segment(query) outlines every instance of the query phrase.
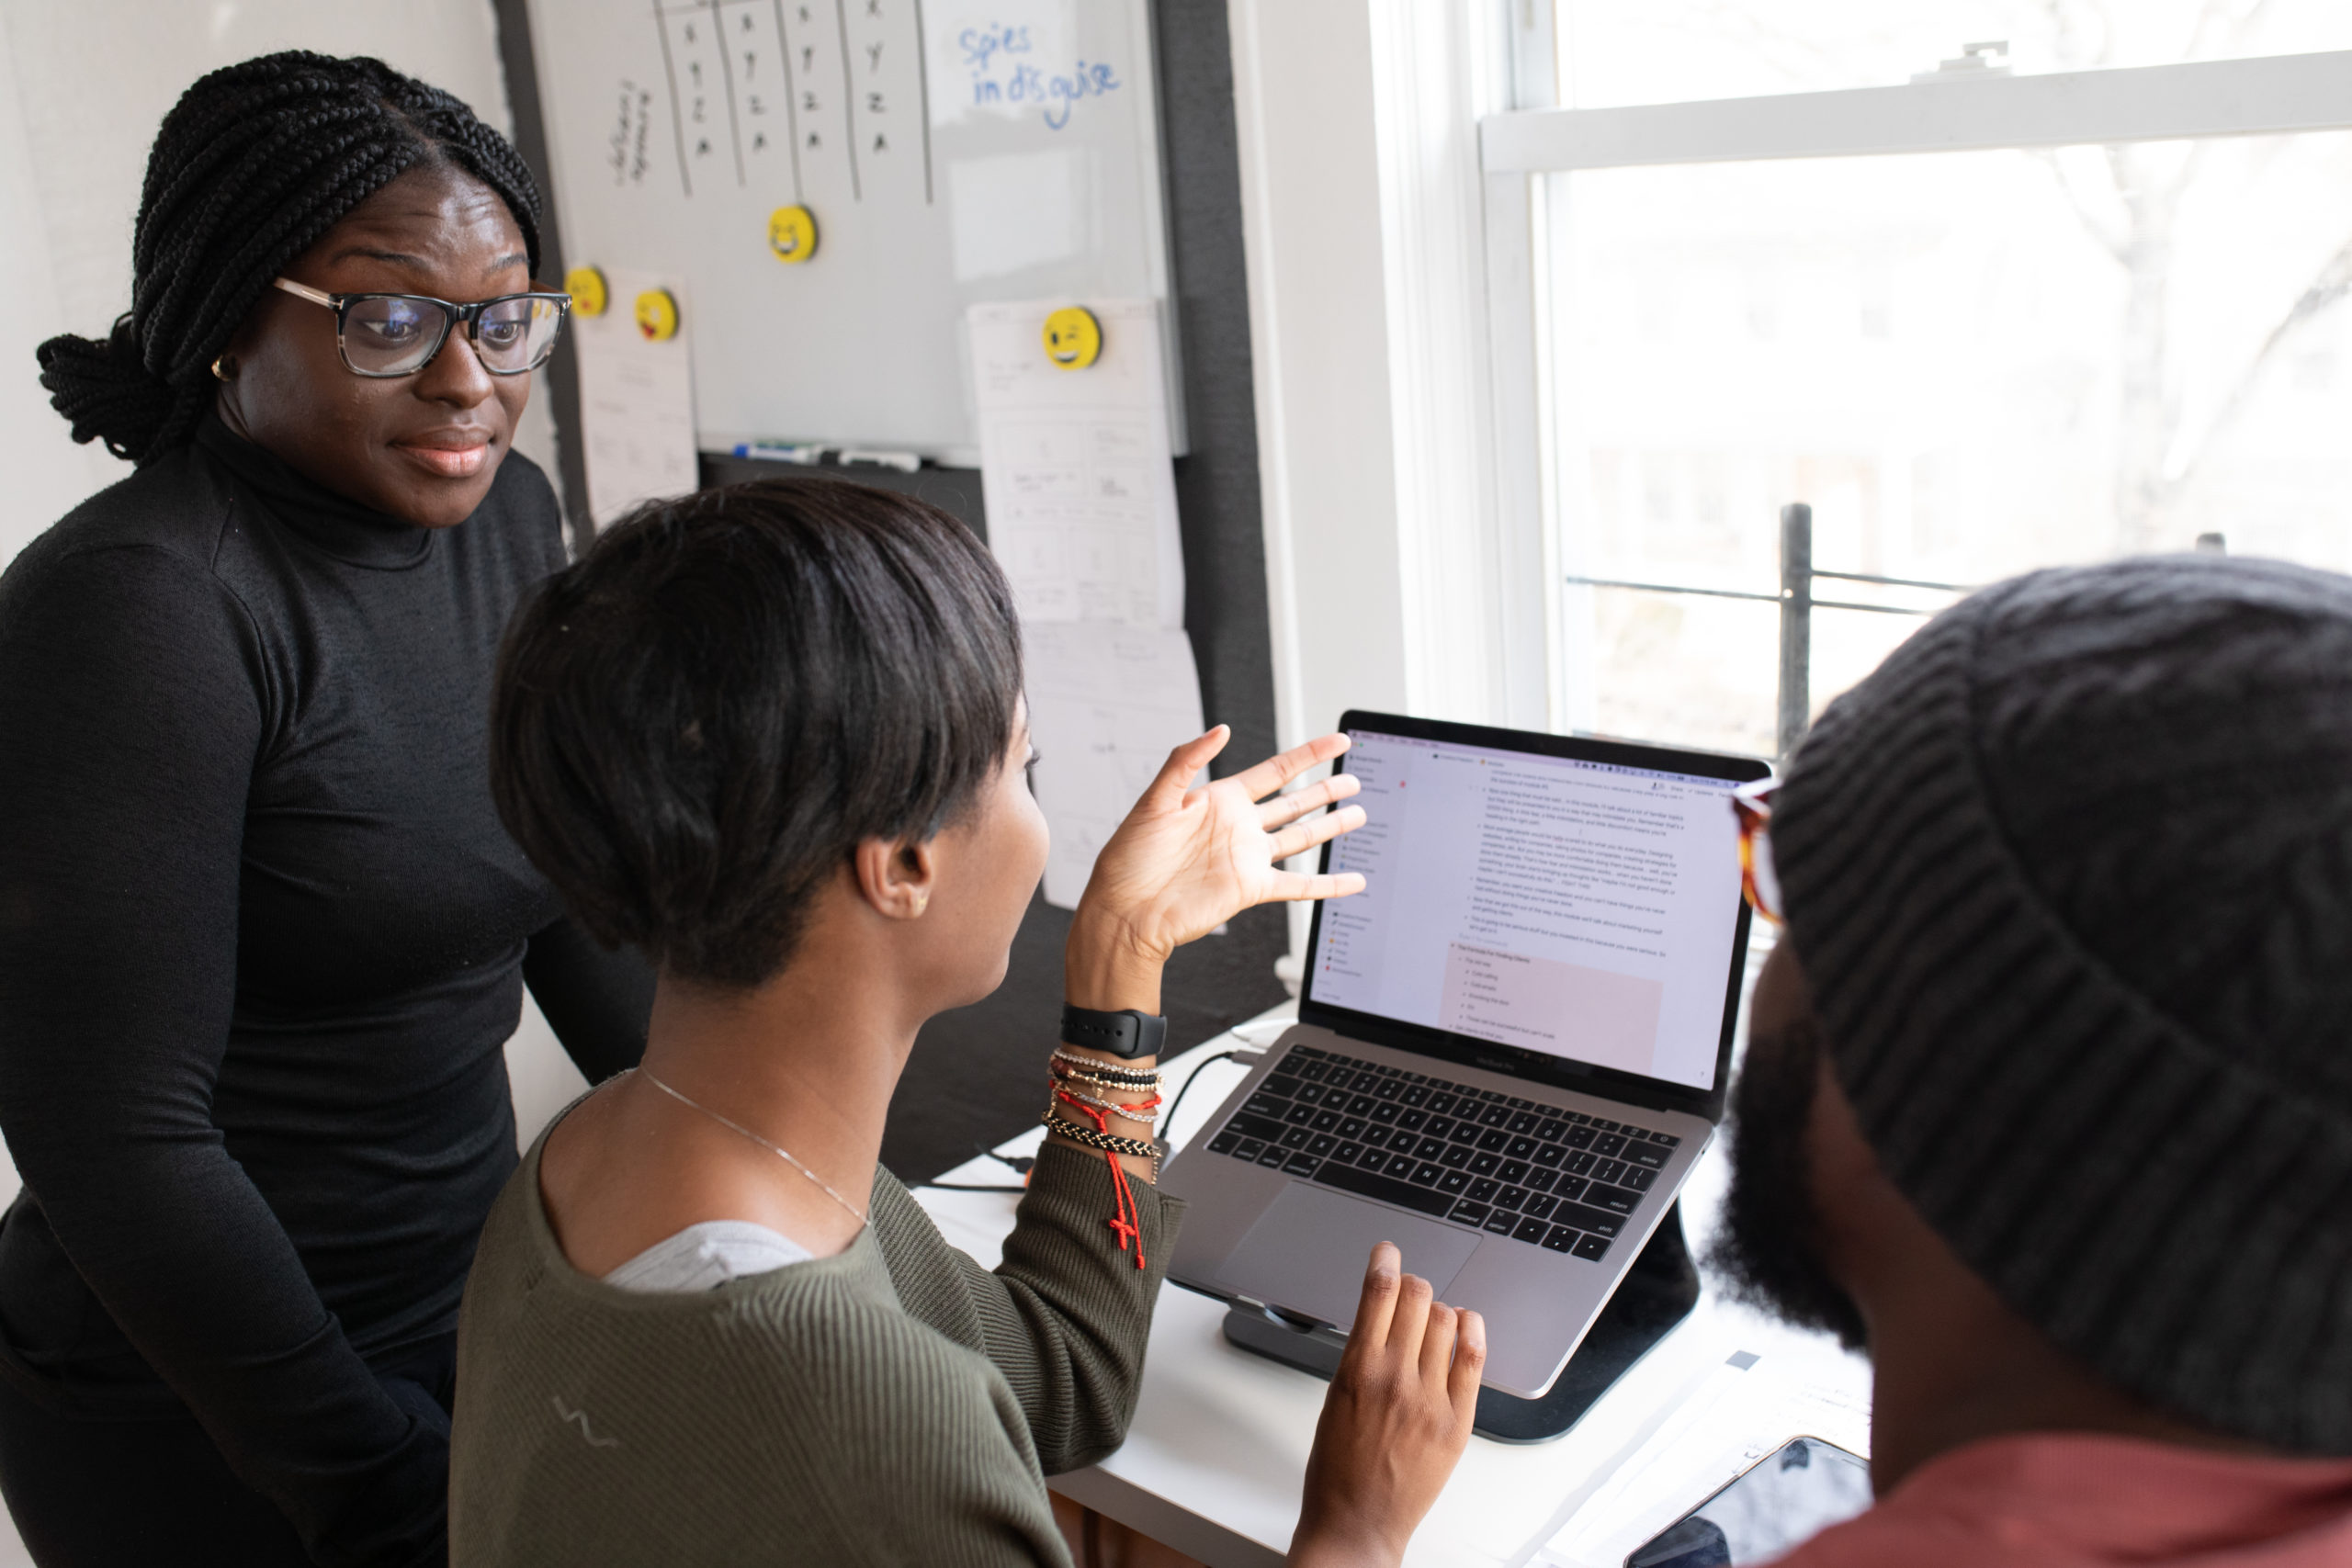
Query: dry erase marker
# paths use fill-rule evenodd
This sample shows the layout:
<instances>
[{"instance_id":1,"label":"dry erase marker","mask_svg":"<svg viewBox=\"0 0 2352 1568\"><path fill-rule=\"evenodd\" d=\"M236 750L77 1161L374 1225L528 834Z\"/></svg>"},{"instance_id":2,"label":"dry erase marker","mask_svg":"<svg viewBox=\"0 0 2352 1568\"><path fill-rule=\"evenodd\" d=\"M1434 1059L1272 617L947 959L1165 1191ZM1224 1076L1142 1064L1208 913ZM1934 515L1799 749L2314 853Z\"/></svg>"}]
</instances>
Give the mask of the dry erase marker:
<instances>
[{"instance_id":1,"label":"dry erase marker","mask_svg":"<svg viewBox=\"0 0 2352 1568\"><path fill-rule=\"evenodd\" d=\"M768 441L738 443L733 448L733 455L740 458L752 458L806 464L816 464L822 461L825 450L820 445Z\"/></svg>"}]
</instances>

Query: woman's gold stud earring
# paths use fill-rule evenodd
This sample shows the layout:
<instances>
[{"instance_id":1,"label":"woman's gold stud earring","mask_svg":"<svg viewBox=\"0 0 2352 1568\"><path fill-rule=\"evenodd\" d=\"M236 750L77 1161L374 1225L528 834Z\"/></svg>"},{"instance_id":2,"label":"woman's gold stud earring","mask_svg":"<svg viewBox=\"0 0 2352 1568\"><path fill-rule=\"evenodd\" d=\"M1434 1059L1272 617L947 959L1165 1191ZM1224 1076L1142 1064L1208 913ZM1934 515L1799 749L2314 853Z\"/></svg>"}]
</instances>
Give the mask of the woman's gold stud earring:
<instances>
[{"instance_id":1,"label":"woman's gold stud earring","mask_svg":"<svg viewBox=\"0 0 2352 1568\"><path fill-rule=\"evenodd\" d=\"M224 382L233 379L237 370L236 363L231 355L224 353L212 362L210 369L216 379Z\"/></svg>"}]
</instances>

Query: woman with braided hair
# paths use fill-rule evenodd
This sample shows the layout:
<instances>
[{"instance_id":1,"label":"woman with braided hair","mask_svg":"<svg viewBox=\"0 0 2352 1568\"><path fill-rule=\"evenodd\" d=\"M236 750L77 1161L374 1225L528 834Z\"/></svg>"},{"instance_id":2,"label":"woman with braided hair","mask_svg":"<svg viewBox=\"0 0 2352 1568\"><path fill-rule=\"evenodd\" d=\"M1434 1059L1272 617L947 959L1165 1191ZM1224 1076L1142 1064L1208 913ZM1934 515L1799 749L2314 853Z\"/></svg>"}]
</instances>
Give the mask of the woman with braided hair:
<instances>
[{"instance_id":1,"label":"woman with braided hair","mask_svg":"<svg viewBox=\"0 0 2352 1568\"><path fill-rule=\"evenodd\" d=\"M542 472L507 447L568 301L533 289L539 198L514 149L454 97L372 62L287 52L202 78L167 116L152 153L135 231L131 307L103 342L59 337L40 349L41 380L74 429L137 466L23 551L0 591L0 1123L26 1185L0 1224L0 1489L40 1563L418 1564L442 1562L455 1316L481 1222L517 1157L503 1053L526 983L592 1081L636 1060L651 997L648 972L585 938L499 826L485 779L489 675L509 610L564 559L556 502Z\"/></svg>"}]
</instances>

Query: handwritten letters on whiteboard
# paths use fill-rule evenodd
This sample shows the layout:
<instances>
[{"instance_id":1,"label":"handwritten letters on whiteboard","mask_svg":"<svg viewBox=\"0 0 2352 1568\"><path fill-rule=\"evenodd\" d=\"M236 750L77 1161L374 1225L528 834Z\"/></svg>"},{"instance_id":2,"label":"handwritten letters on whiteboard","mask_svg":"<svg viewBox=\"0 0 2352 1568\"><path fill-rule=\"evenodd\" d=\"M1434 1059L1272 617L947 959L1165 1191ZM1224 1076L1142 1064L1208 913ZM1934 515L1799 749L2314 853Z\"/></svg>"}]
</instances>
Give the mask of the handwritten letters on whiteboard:
<instances>
[{"instance_id":1,"label":"handwritten letters on whiteboard","mask_svg":"<svg viewBox=\"0 0 2352 1568\"><path fill-rule=\"evenodd\" d=\"M820 207L865 200L869 193L932 200L931 151L922 42L916 0L673 0L659 11L663 88L674 124L677 178L690 197L698 185L789 192L792 203ZM622 85L623 119L628 118L633 80Z\"/></svg>"}]
</instances>

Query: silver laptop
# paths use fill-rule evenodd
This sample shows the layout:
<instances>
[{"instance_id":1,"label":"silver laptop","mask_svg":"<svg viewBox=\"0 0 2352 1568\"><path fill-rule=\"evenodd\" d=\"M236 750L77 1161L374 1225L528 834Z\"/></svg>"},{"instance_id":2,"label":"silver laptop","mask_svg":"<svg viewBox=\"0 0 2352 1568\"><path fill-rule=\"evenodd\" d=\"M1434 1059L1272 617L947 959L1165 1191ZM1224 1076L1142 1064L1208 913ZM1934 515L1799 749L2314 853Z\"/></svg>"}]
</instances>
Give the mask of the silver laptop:
<instances>
[{"instance_id":1,"label":"silver laptop","mask_svg":"<svg viewBox=\"0 0 2352 1568\"><path fill-rule=\"evenodd\" d=\"M1191 1201L1170 1276L1189 1288L1344 1331L1351 1321L1370 1247L1389 1239L1448 1303L1482 1312L1488 1325L1487 1385L1526 1398L1546 1393L1674 1200L1720 1121L1748 931L1729 791L1770 771L1750 759L1351 712L1340 722L1354 742L1340 766L1360 778L1366 825L1324 848L1325 870L1364 874L1365 893L1316 907L1296 1025L1284 1033L1163 1173L1163 1189Z\"/></svg>"}]
</instances>

